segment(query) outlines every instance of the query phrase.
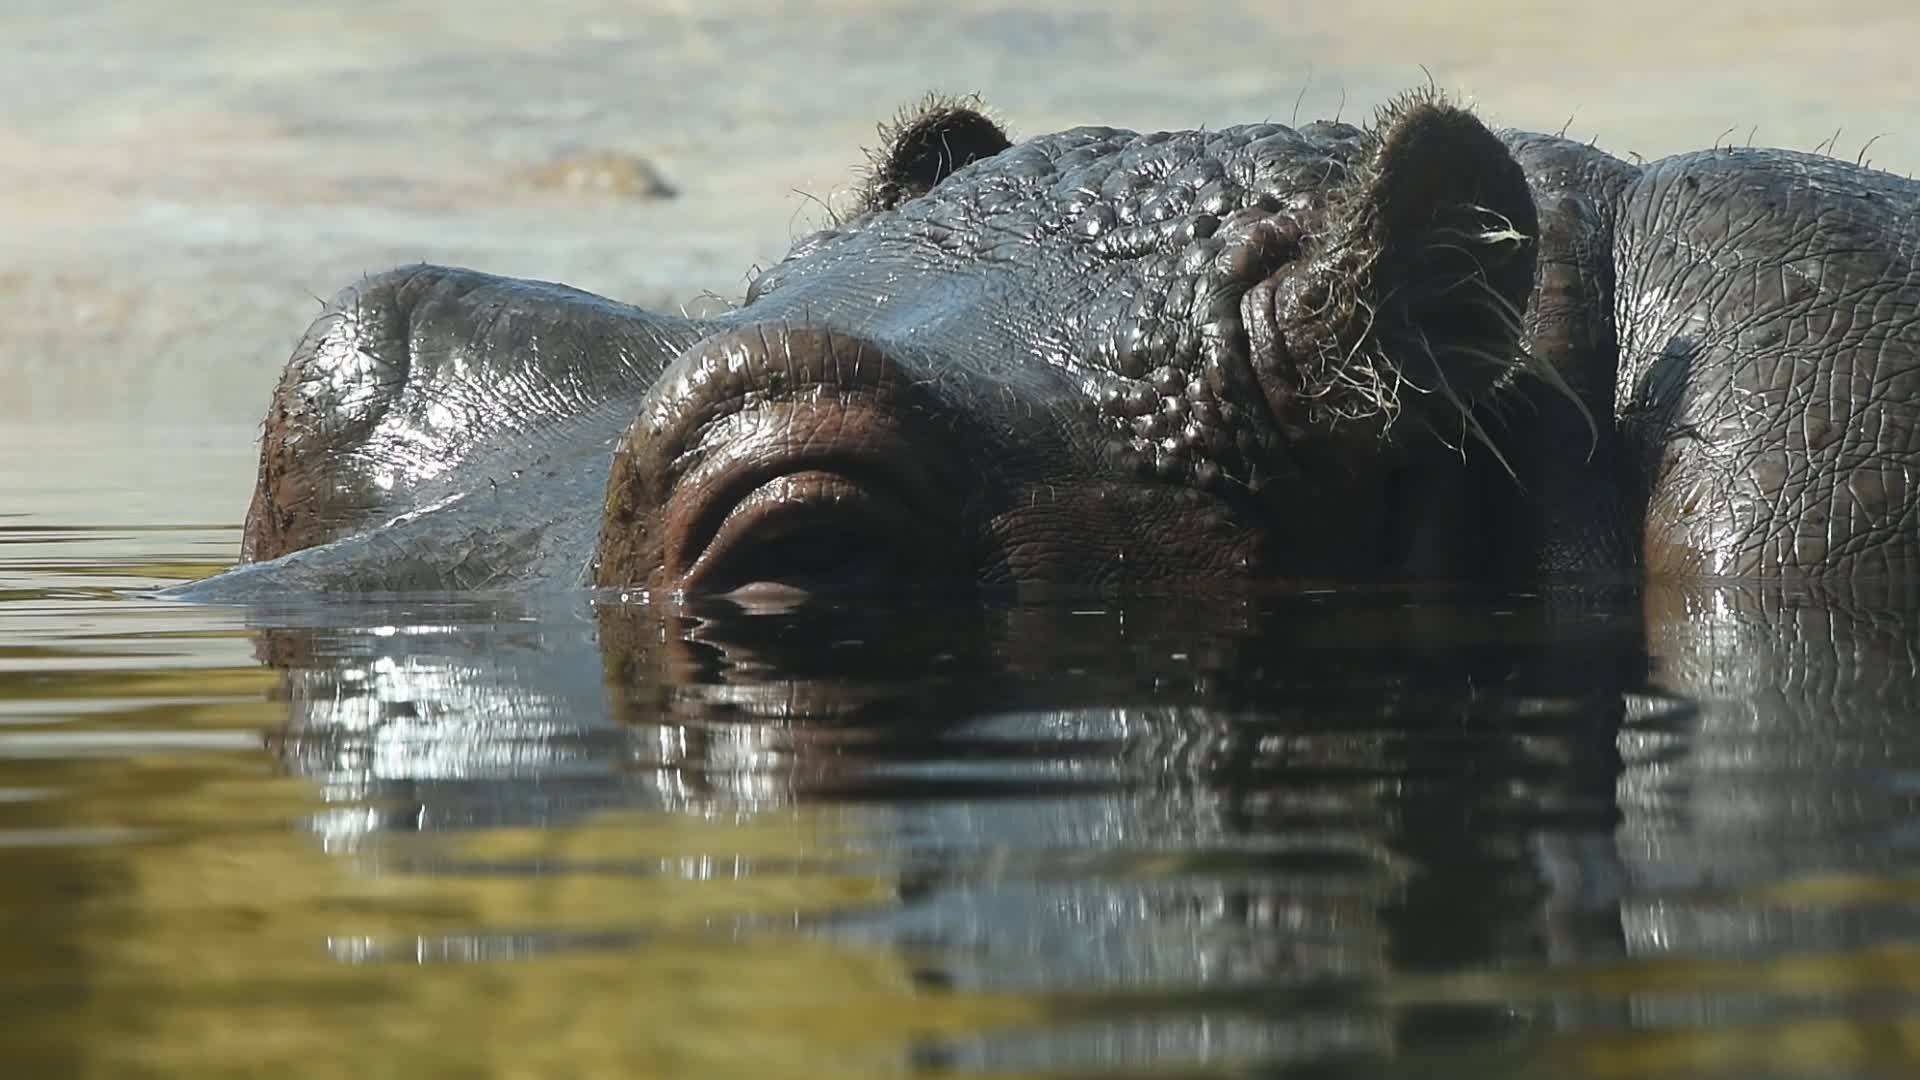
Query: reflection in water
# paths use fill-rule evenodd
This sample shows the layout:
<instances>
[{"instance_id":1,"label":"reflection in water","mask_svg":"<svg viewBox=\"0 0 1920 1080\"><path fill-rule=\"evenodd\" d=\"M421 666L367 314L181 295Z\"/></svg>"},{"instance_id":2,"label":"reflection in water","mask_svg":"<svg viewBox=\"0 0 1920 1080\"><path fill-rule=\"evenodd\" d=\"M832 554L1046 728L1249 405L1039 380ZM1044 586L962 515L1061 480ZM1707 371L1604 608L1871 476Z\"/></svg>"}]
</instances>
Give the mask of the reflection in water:
<instances>
[{"instance_id":1,"label":"reflection in water","mask_svg":"<svg viewBox=\"0 0 1920 1080\"><path fill-rule=\"evenodd\" d=\"M982 607L761 609L586 602L546 610L488 597L242 612L89 599L116 619L39 621L41 599L0 609L19 643L0 647L0 954L12 976L0 1054L32 1075L243 1072L264 1062L447 1073L711 1074L879 1075L978 1068L1089 1072L1305 1064L1321 1075L1875 1074L1920 1062L1915 846L1920 589L1724 587L1669 591L1567 588L1509 597L1387 590L1159 600L1050 595ZM140 653L203 658L199 669L93 671Z\"/></svg>"},{"instance_id":2,"label":"reflection in water","mask_svg":"<svg viewBox=\"0 0 1920 1080\"><path fill-rule=\"evenodd\" d=\"M265 649L284 671L289 714L277 746L290 765L354 808L315 819L334 850L382 853L406 834L493 828L559 829L616 809L735 824L830 808L830 848L742 855L725 832L717 849L651 850L625 869L701 880L818 874L866 880L857 902L759 908L710 927L730 935L779 927L810 937L902 949L916 986L1029 1001L1028 1026L919 1040L918 1061L959 1065L1078 1066L1381 1058L1445 1067L1595 1068L1668 1028L1846 1015L1852 1001L1907 991L1871 950L1912 938L1911 865L1918 595L1749 587L1655 594L1568 590L1494 600L1392 591L1158 603L1081 601L956 610L746 612L614 604L561 613L393 611L268 632ZM543 932L536 924L514 940L519 951L617 947L632 936ZM497 873L566 876L583 863L522 857L479 862ZM486 941L452 937L405 946L438 957L490 955ZM1738 1067L1755 1042L1712 1043L1701 1031L1703 1062ZM1775 982L1769 957L1811 950L1815 968ZM415 853L416 869L474 871L473 859Z\"/></svg>"},{"instance_id":3,"label":"reflection in water","mask_svg":"<svg viewBox=\"0 0 1920 1080\"><path fill-rule=\"evenodd\" d=\"M1876 946L1912 941L1920 924L1914 880L1920 781L1920 587L1871 584L1798 591L1737 587L1665 597L1652 614L1654 646L1662 661L1660 683L1700 702L1682 725L1630 728L1622 735L1624 822L1617 841L1619 923L1629 955L1766 956L1789 948L1861 957L1861 987L1849 988L1843 979L1787 999L1764 985L1745 993L1641 995L1632 1003L1636 1022L1646 1024L1746 1023L1856 1001L1879 1013L1889 1005L1873 959Z\"/></svg>"}]
</instances>

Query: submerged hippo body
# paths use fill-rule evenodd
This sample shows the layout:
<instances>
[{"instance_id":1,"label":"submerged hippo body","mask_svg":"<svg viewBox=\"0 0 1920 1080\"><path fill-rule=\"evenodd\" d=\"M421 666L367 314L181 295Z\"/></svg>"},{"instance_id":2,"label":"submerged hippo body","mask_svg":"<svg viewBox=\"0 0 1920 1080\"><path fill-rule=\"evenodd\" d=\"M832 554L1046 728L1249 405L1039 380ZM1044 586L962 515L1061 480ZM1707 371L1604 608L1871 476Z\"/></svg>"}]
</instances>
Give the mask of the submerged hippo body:
<instances>
[{"instance_id":1,"label":"submerged hippo body","mask_svg":"<svg viewBox=\"0 0 1920 1080\"><path fill-rule=\"evenodd\" d=\"M277 592L605 586L704 591L771 586L1022 583L1143 584L1198 579L1528 579L1563 573L1891 577L1920 575L1920 184L1819 155L1719 148L1634 166L1563 138L1490 130L1444 101L1413 95L1362 128L1335 123L1148 134L1084 127L1016 144L968 107L937 103L897 127L878 156L858 214L802 241L725 316L701 321L650 313L562 287L427 266L382 273L341 294L298 346L270 406L243 565L188 590L210 600Z\"/></svg>"}]
</instances>

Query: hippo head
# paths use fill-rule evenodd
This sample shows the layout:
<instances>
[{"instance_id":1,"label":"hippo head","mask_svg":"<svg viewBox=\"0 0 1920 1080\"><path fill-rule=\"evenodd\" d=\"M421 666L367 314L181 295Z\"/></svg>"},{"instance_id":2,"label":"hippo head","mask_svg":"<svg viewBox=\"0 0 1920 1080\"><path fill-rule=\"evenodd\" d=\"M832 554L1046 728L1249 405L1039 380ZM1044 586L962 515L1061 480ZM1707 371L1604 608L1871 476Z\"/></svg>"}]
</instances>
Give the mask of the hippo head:
<instances>
[{"instance_id":1,"label":"hippo head","mask_svg":"<svg viewBox=\"0 0 1920 1080\"><path fill-rule=\"evenodd\" d=\"M971 102L935 101L890 128L853 214L802 240L724 316L670 319L552 286L425 268L368 280L310 331L275 399L245 543L249 558L269 559L318 544L360 543L361 584L470 585L536 577L613 587L700 591L891 584L1143 583L1229 578L1341 579L1451 575L1481 557L1468 516L1478 459L1498 459L1477 418L1530 364L1517 340L1534 273L1535 212L1525 179L1501 142L1469 114L1427 94L1386 107L1367 128L1331 123L1146 134L1085 127L1014 143Z\"/></svg>"}]
</instances>

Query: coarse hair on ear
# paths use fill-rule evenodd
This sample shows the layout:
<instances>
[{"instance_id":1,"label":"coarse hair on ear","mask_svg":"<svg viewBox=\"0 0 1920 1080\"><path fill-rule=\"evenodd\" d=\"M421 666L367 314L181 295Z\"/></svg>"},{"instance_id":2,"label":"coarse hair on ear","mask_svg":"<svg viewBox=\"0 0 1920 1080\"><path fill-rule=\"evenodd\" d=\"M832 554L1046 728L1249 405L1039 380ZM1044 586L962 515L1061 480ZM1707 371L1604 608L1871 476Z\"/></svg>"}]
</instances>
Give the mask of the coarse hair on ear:
<instances>
[{"instance_id":1,"label":"coarse hair on ear","mask_svg":"<svg viewBox=\"0 0 1920 1080\"><path fill-rule=\"evenodd\" d=\"M901 110L894 120L879 125L881 148L871 152L861 199L865 211L889 210L924 194L958 169L1007 149L1012 144L1003 128L992 118L978 95L951 96L931 93L918 102Z\"/></svg>"},{"instance_id":2,"label":"coarse hair on ear","mask_svg":"<svg viewBox=\"0 0 1920 1080\"><path fill-rule=\"evenodd\" d=\"M1282 269L1273 285L1274 315L1285 352L1261 378L1282 383L1280 398L1320 423L1371 421L1383 435L1408 408L1437 432L1451 431L1492 446L1473 410L1517 372L1527 370L1565 391L1559 373L1529 357L1522 345L1522 320L1533 286L1538 220L1526 177L1503 143L1470 112L1427 88L1402 95L1379 110L1367 131L1367 148L1328 194L1325 223L1308 238L1302 258Z\"/></svg>"}]
</instances>

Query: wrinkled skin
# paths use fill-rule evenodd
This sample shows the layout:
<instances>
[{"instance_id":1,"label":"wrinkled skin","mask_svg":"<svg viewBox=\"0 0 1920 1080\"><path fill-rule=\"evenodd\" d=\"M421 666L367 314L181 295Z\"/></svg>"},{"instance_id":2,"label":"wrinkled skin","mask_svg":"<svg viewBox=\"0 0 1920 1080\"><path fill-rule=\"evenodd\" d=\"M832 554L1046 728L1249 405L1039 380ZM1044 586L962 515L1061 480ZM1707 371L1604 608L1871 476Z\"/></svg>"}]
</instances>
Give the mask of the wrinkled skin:
<instances>
[{"instance_id":1,"label":"wrinkled skin","mask_svg":"<svg viewBox=\"0 0 1920 1080\"><path fill-rule=\"evenodd\" d=\"M1489 129L1441 100L1416 95L1388 106L1367 129L1334 123L1151 134L1085 127L1015 144L968 107L937 103L889 133L857 215L803 240L724 317L700 321L649 313L569 289L432 266L387 272L344 291L298 346L271 405L242 556L251 564L187 590L211 600L276 592L599 586L693 592L1037 583L1146 585L1205 580L1528 580L1556 574L1914 577L1920 563L1920 184L1816 155L1718 148L1634 166L1562 138Z\"/></svg>"}]
</instances>

